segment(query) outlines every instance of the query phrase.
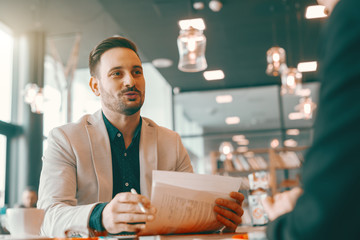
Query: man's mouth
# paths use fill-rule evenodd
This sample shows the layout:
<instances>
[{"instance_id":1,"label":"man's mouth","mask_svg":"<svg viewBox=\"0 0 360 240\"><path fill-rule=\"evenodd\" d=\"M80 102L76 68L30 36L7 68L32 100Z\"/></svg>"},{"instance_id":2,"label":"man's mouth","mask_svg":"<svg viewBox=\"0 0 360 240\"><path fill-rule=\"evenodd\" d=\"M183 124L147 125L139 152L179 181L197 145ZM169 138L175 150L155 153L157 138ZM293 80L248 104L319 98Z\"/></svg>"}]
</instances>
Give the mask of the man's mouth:
<instances>
[{"instance_id":1,"label":"man's mouth","mask_svg":"<svg viewBox=\"0 0 360 240\"><path fill-rule=\"evenodd\" d=\"M129 98L132 99L137 97L138 95L139 97L139 93L135 91L128 91L130 92L125 92L124 95Z\"/></svg>"}]
</instances>

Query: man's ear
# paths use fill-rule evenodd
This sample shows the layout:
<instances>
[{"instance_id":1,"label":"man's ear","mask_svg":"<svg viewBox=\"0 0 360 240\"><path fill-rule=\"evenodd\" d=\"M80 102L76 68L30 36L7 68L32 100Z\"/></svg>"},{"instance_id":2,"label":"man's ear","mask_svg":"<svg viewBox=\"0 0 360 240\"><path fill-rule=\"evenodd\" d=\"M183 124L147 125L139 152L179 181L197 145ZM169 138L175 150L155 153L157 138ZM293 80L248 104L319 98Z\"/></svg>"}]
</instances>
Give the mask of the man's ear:
<instances>
[{"instance_id":1,"label":"man's ear","mask_svg":"<svg viewBox=\"0 0 360 240\"><path fill-rule=\"evenodd\" d=\"M96 77L92 76L90 79L89 84L90 87L96 96L100 96L99 85L99 81Z\"/></svg>"}]
</instances>

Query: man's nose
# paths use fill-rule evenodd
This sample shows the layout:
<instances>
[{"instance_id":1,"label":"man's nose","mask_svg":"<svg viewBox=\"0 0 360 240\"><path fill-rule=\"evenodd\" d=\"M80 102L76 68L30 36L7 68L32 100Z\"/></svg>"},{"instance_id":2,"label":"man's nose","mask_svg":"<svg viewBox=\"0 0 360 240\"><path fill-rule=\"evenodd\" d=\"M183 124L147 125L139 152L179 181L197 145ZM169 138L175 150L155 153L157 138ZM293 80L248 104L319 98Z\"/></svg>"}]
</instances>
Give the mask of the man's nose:
<instances>
[{"instance_id":1,"label":"man's nose","mask_svg":"<svg viewBox=\"0 0 360 240\"><path fill-rule=\"evenodd\" d=\"M135 85L135 80L131 74L129 73L128 75L127 73L124 79L124 85L127 87L134 87Z\"/></svg>"}]
</instances>

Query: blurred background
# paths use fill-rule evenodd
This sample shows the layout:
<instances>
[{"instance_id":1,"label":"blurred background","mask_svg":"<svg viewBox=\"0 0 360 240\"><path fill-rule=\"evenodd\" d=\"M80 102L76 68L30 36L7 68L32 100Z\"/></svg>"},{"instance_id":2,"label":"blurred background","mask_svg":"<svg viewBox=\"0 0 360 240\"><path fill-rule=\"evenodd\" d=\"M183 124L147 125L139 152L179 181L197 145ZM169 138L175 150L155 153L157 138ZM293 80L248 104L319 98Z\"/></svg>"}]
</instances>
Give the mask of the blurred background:
<instances>
[{"instance_id":1,"label":"blurred background","mask_svg":"<svg viewBox=\"0 0 360 240\"><path fill-rule=\"evenodd\" d=\"M54 127L76 120L85 113L92 113L100 108L100 103L89 88L88 54L99 41L111 36L124 36L137 44L143 64L146 83L146 100L141 114L152 119L160 125L173 129L180 134L192 160L195 172L245 176L258 168L252 166L245 168L237 166L235 160L242 156L250 157L259 152L268 165L267 149L295 148L300 153L312 143L313 126L318 98L317 64L321 27L326 17L320 10L320 16L312 16L308 7L317 5L316 0L223 0L219 1L201 0L0 0L0 71L2 90L0 96L0 206L16 204L26 186L33 186L37 189L41 167L41 157L45 149L48 133ZM185 28L181 31L179 20L201 19L202 27ZM192 33L196 30L198 45L192 54L183 49L191 41ZM186 57L195 61L193 68L186 69ZM234 163L227 167L223 163L230 159ZM217 70L218 76L207 76ZM225 141L227 148L219 148ZM257 169L268 169L267 164ZM285 179L292 173L284 172Z\"/></svg>"}]
</instances>

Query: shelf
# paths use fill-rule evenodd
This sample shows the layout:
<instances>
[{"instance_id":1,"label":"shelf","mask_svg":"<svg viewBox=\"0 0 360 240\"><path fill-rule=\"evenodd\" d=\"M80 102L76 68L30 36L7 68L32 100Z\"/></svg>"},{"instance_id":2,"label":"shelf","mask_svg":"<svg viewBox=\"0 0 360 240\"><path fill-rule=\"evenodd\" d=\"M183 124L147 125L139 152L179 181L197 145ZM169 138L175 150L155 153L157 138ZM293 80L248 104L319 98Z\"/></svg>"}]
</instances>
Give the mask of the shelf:
<instances>
[{"instance_id":1,"label":"shelf","mask_svg":"<svg viewBox=\"0 0 360 240\"><path fill-rule=\"evenodd\" d=\"M302 146L300 147L265 148L252 149L245 153L239 152L232 152L233 158L220 162L219 159L221 154L218 152L211 152L212 172L214 174L228 175L242 177L246 177L253 172L264 171L268 171L270 175L270 179L269 183L272 193L275 194L280 186L280 188L292 187L299 184L299 180L284 179L285 181L285 185L280 183L277 187L277 172L279 171L299 169L302 166L303 158L300 153L308 148L307 146ZM251 152L252 156L245 156ZM288 185L286 180L288 180Z\"/></svg>"}]
</instances>

